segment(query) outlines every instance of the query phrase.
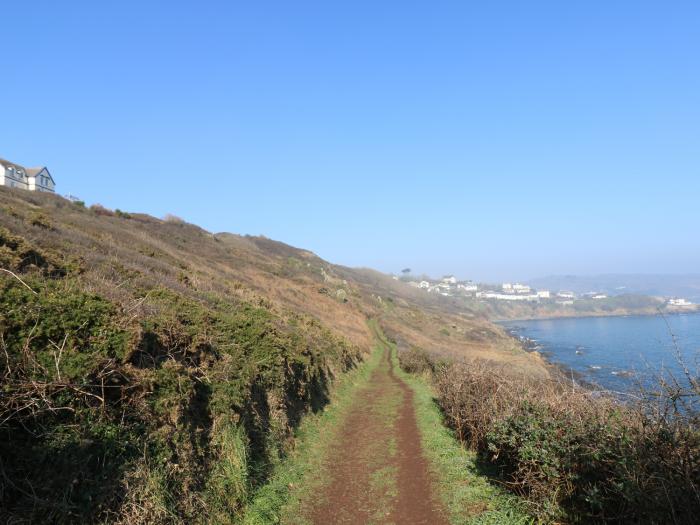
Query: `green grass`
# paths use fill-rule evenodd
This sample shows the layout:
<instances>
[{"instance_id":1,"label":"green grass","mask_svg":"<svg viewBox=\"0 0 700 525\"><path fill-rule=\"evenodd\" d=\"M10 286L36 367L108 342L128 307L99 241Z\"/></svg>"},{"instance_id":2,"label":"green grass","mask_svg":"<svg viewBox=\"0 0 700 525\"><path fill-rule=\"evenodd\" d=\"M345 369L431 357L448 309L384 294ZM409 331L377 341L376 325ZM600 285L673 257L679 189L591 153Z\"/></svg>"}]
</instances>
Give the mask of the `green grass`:
<instances>
[{"instance_id":1,"label":"green grass","mask_svg":"<svg viewBox=\"0 0 700 525\"><path fill-rule=\"evenodd\" d=\"M296 447L292 450L284 461L277 465L271 476L270 481L259 489L245 509L243 522L247 525L263 525L282 522L300 524L306 522L301 514L301 503L329 480L330 473L324 469L323 461L332 451L339 430L359 391L368 384L372 371L379 365L384 350L378 345L368 359L355 369L342 376L336 381L330 404L320 413L306 416L295 434Z\"/></svg>"},{"instance_id":2,"label":"green grass","mask_svg":"<svg viewBox=\"0 0 700 525\"><path fill-rule=\"evenodd\" d=\"M383 343L389 346L394 364L395 373L413 389L417 423L421 434L423 450L431 466L435 488L448 514L449 521L453 524L504 525L522 525L535 523L534 519L526 513L521 500L495 485L486 475L479 472L476 454L464 448L458 441L451 430L443 425L441 412L434 400L434 393L426 378L404 372L398 364L395 347L382 336L378 334Z\"/></svg>"},{"instance_id":3,"label":"green grass","mask_svg":"<svg viewBox=\"0 0 700 525\"><path fill-rule=\"evenodd\" d=\"M302 513L301 503L320 496L320 489L330 481L330 473L325 468L324 459L332 456L339 430L362 389L368 385L371 374L379 366L386 348L390 349L395 371L413 390L417 421L425 454L431 466L436 491L452 524L497 525L528 525L536 522L524 511L522 501L494 484L488 477L478 471L476 455L462 447L451 430L443 425L441 413L434 401L432 388L424 377L405 373L399 367L394 346L388 342L375 322L369 322L378 343L369 359L337 381L331 402L321 414L307 416L296 433L296 447L283 462L276 467L269 482L258 490L245 510L243 522L248 525L261 525L275 523L307 523ZM378 497L396 495L391 484L395 484L396 472L389 467L377 469L371 476L372 491ZM380 406L379 410L387 415L387 425L392 425L396 407ZM396 448L390 442L387 457Z\"/></svg>"}]
</instances>

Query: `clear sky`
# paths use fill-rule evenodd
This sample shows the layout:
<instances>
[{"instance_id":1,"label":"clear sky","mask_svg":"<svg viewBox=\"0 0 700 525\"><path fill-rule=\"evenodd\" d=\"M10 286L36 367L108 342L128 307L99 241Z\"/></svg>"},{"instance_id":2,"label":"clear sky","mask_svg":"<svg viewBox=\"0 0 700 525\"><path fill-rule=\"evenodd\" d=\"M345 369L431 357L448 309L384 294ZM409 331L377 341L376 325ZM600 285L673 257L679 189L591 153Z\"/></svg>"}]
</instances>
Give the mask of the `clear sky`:
<instances>
[{"instance_id":1,"label":"clear sky","mask_svg":"<svg viewBox=\"0 0 700 525\"><path fill-rule=\"evenodd\" d=\"M2 2L0 156L25 165L48 165L62 193L74 193L90 203L160 216L171 212L213 231L261 234L312 250L333 262L397 272L406 266L435 275L447 273L480 280L521 279L556 273L675 273L700 272L700 3L696 1L476 2L408 1L260 1L248 2L179 1L62 2Z\"/></svg>"}]
</instances>

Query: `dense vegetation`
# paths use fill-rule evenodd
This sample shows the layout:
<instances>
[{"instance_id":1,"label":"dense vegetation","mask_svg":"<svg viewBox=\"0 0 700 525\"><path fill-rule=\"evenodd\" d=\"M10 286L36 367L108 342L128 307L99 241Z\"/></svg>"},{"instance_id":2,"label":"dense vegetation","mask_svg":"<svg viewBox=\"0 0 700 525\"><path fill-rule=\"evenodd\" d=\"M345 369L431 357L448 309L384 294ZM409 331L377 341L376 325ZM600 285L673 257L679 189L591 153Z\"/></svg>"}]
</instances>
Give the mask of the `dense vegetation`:
<instances>
[{"instance_id":1,"label":"dense vegetation","mask_svg":"<svg viewBox=\"0 0 700 525\"><path fill-rule=\"evenodd\" d=\"M160 289L149 296L155 312L138 320L96 295L84 292L74 280L45 281L28 277L25 284L5 279L0 282L0 366L3 382L0 404L0 446L4 484L1 498L7 517L17 516L37 521L84 521L107 518L128 522L150 522L171 518L206 521L234 516L251 488L265 479L267 472L283 452L291 431L306 410L318 410L325 402L330 376L351 366L358 356L352 348L308 318L279 319L268 310L248 304L200 303Z\"/></svg>"},{"instance_id":2,"label":"dense vegetation","mask_svg":"<svg viewBox=\"0 0 700 525\"><path fill-rule=\"evenodd\" d=\"M662 382L656 392L646 392L638 404L624 404L565 382L530 380L483 363L458 363L435 360L423 351L413 349L400 352L400 363L407 372L430 374L436 389L438 402L448 423L466 446L480 453L486 468L490 468L513 491L528 498L535 513L546 522L563 521L578 523L695 523L700 512L700 418L696 405L700 395L699 383L691 375L683 380Z\"/></svg>"},{"instance_id":3,"label":"dense vegetation","mask_svg":"<svg viewBox=\"0 0 700 525\"><path fill-rule=\"evenodd\" d=\"M53 197L33 197L47 200L54 207L4 206L0 228L0 512L0 522L86 523L91 522L152 523L230 522L288 449L293 430L304 413L324 407L332 378L353 366L362 357L359 347L302 311L283 308L220 272L218 286L210 285L164 244L134 242L135 226L111 238L106 228L119 225L99 221L134 221L129 214L114 214L104 209L87 210ZM141 219L157 233L169 226L176 243L215 242L207 233L186 225ZM79 216L81 231L69 229L69 218ZM93 249L96 239L101 249Z\"/></svg>"},{"instance_id":4,"label":"dense vegetation","mask_svg":"<svg viewBox=\"0 0 700 525\"><path fill-rule=\"evenodd\" d=\"M0 522L102 523L226 523L239 519L243 507L293 445L293 434L304 414L323 408L333 379L356 364L369 349L372 338L366 319L378 317L403 338L437 353L478 356L530 370L534 374L545 374L542 364L515 347L510 337L481 317L448 308L437 298L420 293L377 272L336 267L307 252L265 238L211 233L170 215L163 220L140 214L69 202L57 196L0 187Z\"/></svg>"}]
</instances>

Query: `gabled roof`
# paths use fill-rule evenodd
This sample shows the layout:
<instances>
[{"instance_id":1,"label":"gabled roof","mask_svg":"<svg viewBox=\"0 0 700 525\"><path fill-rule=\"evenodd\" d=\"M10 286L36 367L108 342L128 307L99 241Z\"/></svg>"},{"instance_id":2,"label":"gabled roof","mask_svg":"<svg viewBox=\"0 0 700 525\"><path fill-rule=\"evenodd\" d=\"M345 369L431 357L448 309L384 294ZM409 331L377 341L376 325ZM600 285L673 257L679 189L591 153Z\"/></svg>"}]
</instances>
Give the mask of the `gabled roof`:
<instances>
[{"instance_id":1,"label":"gabled roof","mask_svg":"<svg viewBox=\"0 0 700 525\"><path fill-rule=\"evenodd\" d=\"M4 159L0 158L0 164L6 167L11 167L15 169L19 169L23 170L28 177L35 177L44 170L55 186L55 182L47 167L42 167L26 168L18 164L8 161Z\"/></svg>"},{"instance_id":2,"label":"gabled roof","mask_svg":"<svg viewBox=\"0 0 700 525\"><path fill-rule=\"evenodd\" d=\"M1 164L6 167L10 167L16 169L20 169L26 171L24 167L15 163L13 163L4 159L0 158L0 164Z\"/></svg>"}]
</instances>

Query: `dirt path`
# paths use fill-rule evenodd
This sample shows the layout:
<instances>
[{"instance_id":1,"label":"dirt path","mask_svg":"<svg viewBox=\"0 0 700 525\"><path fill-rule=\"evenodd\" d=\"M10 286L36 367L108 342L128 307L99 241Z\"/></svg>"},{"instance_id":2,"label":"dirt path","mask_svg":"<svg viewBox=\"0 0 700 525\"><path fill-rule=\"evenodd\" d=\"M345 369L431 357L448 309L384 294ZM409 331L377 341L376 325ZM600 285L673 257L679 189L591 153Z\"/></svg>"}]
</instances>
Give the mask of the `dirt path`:
<instances>
[{"instance_id":1,"label":"dirt path","mask_svg":"<svg viewBox=\"0 0 700 525\"><path fill-rule=\"evenodd\" d=\"M378 523L413 524L442 524L447 522L431 491L430 476L427 462L423 457L418 426L416 422L412 390L395 374L389 350L385 348L383 360L374 371L369 385L358 393L355 403L340 427L336 446L324 463L329 478L320 490L303 503L303 513L308 521L317 524L355 524Z\"/></svg>"}]
</instances>

